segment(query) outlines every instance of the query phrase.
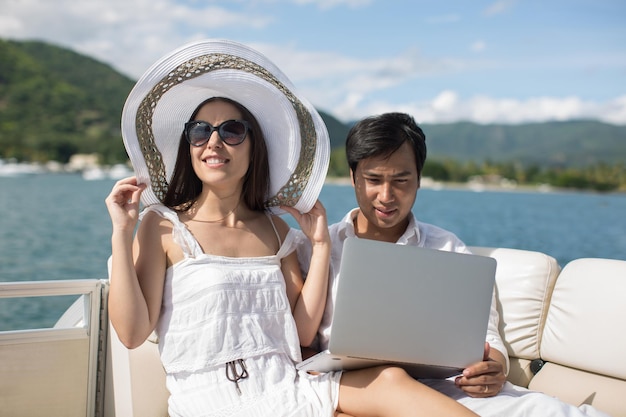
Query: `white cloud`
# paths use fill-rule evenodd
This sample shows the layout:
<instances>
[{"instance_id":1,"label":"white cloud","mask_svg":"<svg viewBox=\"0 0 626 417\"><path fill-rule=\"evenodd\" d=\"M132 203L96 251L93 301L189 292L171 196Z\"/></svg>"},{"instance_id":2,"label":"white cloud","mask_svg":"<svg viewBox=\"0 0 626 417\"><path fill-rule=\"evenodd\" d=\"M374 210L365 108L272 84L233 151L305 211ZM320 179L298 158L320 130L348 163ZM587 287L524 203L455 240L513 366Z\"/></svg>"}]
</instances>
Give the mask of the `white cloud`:
<instances>
[{"instance_id":1,"label":"white cloud","mask_svg":"<svg viewBox=\"0 0 626 417\"><path fill-rule=\"evenodd\" d=\"M609 123L622 125L626 124L626 95L606 102L585 101L578 97L535 97L524 100L509 98L495 98L484 96L475 96L464 98L454 91L444 90L429 100L416 102L392 103L382 100L374 100L368 101L362 96L357 99L347 100L338 108L332 109L332 113L345 122L359 119L368 115L392 111L404 111L412 114L419 123L450 123L460 121L472 121L483 124L499 123L514 124L531 122L558 121L577 119L595 119Z\"/></svg>"},{"instance_id":2,"label":"white cloud","mask_svg":"<svg viewBox=\"0 0 626 417\"><path fill-rule=\"evenodd\" d=\"M525 99L506 96L506 92L497 94L502 98L462 95L451 86L459 88L468 73L479 83L483 70L506 72L513 66L519 71L519 64L491 57L489 61L477 54L469 61L445 54L446 49L438 56L425 56L412 40L400 54L385 51L378 55L359 55L359 51L342 53L333 43L326 47L320 43L312 50L301 47L306 39L286 36L279 30L279 36L272 38L270 32L277 30L274 14L268 8L277 4L277 0L255 0L263 6L256 8L257 13L250 13L242 6L245 2L178 2L174 0L118 0L77 2L73 0L0 0L3 12L0 18L0 37L18 39L40 39L73 49L107 63L133 78L137 78L159 57L186 42L207 37L220 37L227 29L240 28L244 42L265 54L285 72L303 94L316 106L347 122L374 113L395 110L411 112L420 120L428 122L471 120L483 123L499 122L508 123L575 118L595 118L617 124L626 124L626 98L623 88L615 88L617 98L601 102L575 96L563 97L537 96ZM371 0L287 0L294 4L312 4L321 7L338 7L333 12L342 12L341 6L358 7L369 4ZM593 62L598 71L623 67L622 55L616 54L599 59L580 54L580 61ZM493 2L485 11L486 16L503 13L516 3L511 0ZM538 72L554 63L543 60L523 61L526 67ZM460 16L451 14L428 19L432 23L460 22ZM488 47L481 38L469 45L471 51L480 52ZM411 91L423 93L427 85L430 96L411 97ZM568 68L581 66L579 62L565 62L558 62ZM263 41L253 42L257 33L263 34ZM477 92L492 86L483 87L472 84Z\"/></svg>"},{"instance_id":3,"label":"white cloud","mask_svg":"<svg viewBox=\"0 0 626 417\"><path fill-rule=\"evenodd\" d=\"M443 15L431 16L426 19L427 22L433 24L444 24L453 23L457 22L461 20L460 16L456 14L446 14L448 15Z\"/></svg>"},{"instance_id":4,"label":"white cloud","mask_svg":"<svg viewBox=\"0 0 626 417\"><path fill-rule=\"evenodd\" d=\"M343 6L347 6L351 8L357 8L361 7L366 6L372 3L372 0L293 0L295 4L304 5L313 4L317 5L320 9L325 10L331 9L337 7Z\"/></svg>"},{"instance_id":5,"label":"white cloud","mask_svg":"<svg viewBox=\"0 0 626 417\"><path fill-rule=\"evenodd\" d=\"M626 95L607 102L586 101L576 96L564 97L535 97L524 100L505 98L499 99L483 96L475 96L465 100L456 100L454 108L447 108L445 113L436 111L432 113L432 121L447 121L470 120L480 123L516 123L550 121L561 121L575 119L595 118L609 123L626 124ZM433 110L439 110L433 104Z\"/></svg>"},{"instance_id":6,"label":"white cloud","mask_svg":"<svg viewBox=\"0 0 626 417\"><path fill-rule=\"evenodd\" d=\"M516 4L516 0L498 0L490 5L483 11L483 15L488 16L488 17L504 13L510 9Z\"/></svg>"},{"instance_id":7,"label":"white cloud","mask_svg":"<svg viewBox=\"0 0 626 417\"><path fill-rule=\"evenodd\" d=\"M468 120L480 123L514 123L591 118L617 124L626 124L626 96L605 102L587 101L575 96L558 97L538 96L525 99L510 98L496 98L483 95L463 97L455 91L446 89L430 99L423 99L418 102L408 102L403 99L392 100L379 98L393 89L414 88L411 83L416 80L426 82L433 77L446 72L453 73L469 66L461 61L425 59L416 53L410 52L400 56L370 60L361 60L324 52L311 53L282 48L268 47L268 54L287 74L296 85L313 104L346 122L361 118L370 114L391 111L406 111L415 115L418 120L435 123Z\"/></svg>"},{"instance_id":8,"label":"white cloud","mask_svg":"<svg viewBox=\"0 0 626 417\"><path fill-rule=\"evenodd\" d=\"M286 47L266 44L252 44L251 46L262 52L278 65L313 104L328 111L332 111L337 117L348 120L355 114L360 114L359 106L372 101L372 98L391 89L400 88L412 80L436 74L454 71L459 67L459 63L444 59L440 60L426 59L419 52L412 50L398 56L382 57L371 59L360 59L344 56L336 53L299 50L292 45Z\"/></svg>"},{"instance_id":9,"label":"white cloud","mask_svg":"<svg viewBox=\"0 0 626 417\"><path fill-rule=\"evenodd\" d=\"M495 99L487 97L474 97L467 101L467 106L473 110L468 116L473 120L483 123L505 122L513 123L532 122L548 120L555 120L560 121L593 117L612 123L617 121L615 117L606 118L605 109L612 104L618 115L626 110L626 103L622 102L620 108L620 103L600 103L589 101L585 101L576 96L560 97L535 97L524 100L508 99ZM626 122L623 118L622 123Z\"/></svg>"},{"instance_id":10,"label":"white cloud","mask_svg":"<svg viewBox=\"0 0 626 417\"><path fill-rule=\"evenodd\" d=\"M23 26L21 21L13 16L8 16L0 15L0 34L18 33L23 31Z\"/></svg>"},{"instance_id":11,"label":"white cloud","mask_svg":"<svg viewBox=\"0 0 626 417\"><path fill-rule=\"evenodd\" d=\"M431 103L431 106L434 111L444 114L453 111L458 104L458 95L453 91L447 90L442 92L437 96L435 97Z\"/></svg>"},{"instance_id":12,"label":"white cloud","mask_svg":"<svg viewBox=\"0 0 626 417\"><path fill-rule=\"evenodd\" d=\"M486 48L486 44L484 41L480 40L478 40L471 44L470 49L471 51L476 52L481 52L485 50Z\"/></svg>"},{"instance_id":13,"label":"white cloud","mask_svg":"<svg viewBox=\"0 0 626 417\"><path fill-rule=\"evenodd\" d=\"M4 5L6 16L0 18L0 37L15 39L40 39L70 48L105 62L112 63L115 68L134 78L138 78L157 58L186 42L212 34L218 38L220 29L233 27L245 23L247 29L257 29L265 27L273 21L271 17L260 14L251 15L242 11L232 11L224 7L199 5L191 6L171 0L110 0L106 1L42 0L23 0L9 2Z\"/></svg>"},{"instance_id":14,"label":"white cloud","mask_svg":"<svg viewBox=\"0 0 626 417\"><path fill-rule=\"evenodd\" d=\"M602 118L608 122L618 124L626 124L626 95L618 97L606 103L597 106L598 112L602 114L595 117Z\"/></svg>"}]
</instances>

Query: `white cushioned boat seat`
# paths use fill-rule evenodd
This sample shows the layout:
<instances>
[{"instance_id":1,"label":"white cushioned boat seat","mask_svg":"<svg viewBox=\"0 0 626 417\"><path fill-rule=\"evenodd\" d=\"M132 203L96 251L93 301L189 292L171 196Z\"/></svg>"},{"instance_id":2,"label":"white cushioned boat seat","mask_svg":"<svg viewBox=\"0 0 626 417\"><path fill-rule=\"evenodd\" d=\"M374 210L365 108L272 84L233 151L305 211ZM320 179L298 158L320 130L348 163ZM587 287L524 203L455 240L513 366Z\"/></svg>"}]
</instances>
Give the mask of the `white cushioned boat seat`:
<instances>
[{"instance_id":1,"label":"white cushioned boat seat","mask_svg":"<svg viewBox=\"0 0 626 417\"><path fill-rule=\"evenodd\" d=\"M129 350L122 344L113 327L109 321L107 372L106 378L107 386L105 390L105 417L168 417L168 411L167 404L169 396L165 383L166 377L158 349L158 336L153 332L144 343L135 349ZM107 263L110 279L112 257L109 256Z\"/></svg>"},{"instance_id":2,"label":"white cushioned boat seat","mask_svg":"<svg viewBox=\"0 0 626 417\"><path fill-rule=\"evenodd\" d=\"M547 362L531 382L530 387L559 397L570 402L584 401L608 412L613 416L626 416L626 304L623 299L626 294L626 261L606 259L585 258L572 261L563 268L555 285L543 333L540 351L542 359Z\"/></svg>"},{"instance_id":3,"label":"white cushioned boat seat","mask_svg":"<svg viewBox=\"0 0 626 417\"><path fill-rule=\"evenodd\" d=\"M168 417L167 404L169 396L165 383L165 372L160 359L157 336L153 333L140 347L130 350L121 343L112 326L111 325L109 338L111 359L112 365L110 369L111 375L106 378L112 383L113 398L108 399L113 405L116 417Z\"/></svg>"},{"instance_id":4,"label":"white cushioned boat seat","mask_svg":"<svg viewBox=\"0 0 626 417\"><path fill-rule=\"evenodd\" d=\"M623 329L626 316L626 304L622 300L626 290L626 261L599 259L582 259L570 262L562 271L554 258L539 252L502 248L469 247L474 254L494 257L498 263L496 273L496 290L501 329L511 362L508 379L515 384L552 395L572 404L590 404L614 417L626 417L626 337ZM135 350L127 350L112 332L110 339L115 388L115 408L117 417L166 416L168 392L165 387L165 374L160 361L156 339L152 338ZM530 371L531 364L542 363L546 361L536 375Z\"/></svg>"},{"instance_id":5,"label":"white cushioned boat seat","mask_svg":"<svg viewBox=\"0 0 626 417\"><path fill-rule=\"evenodd\" d=\"M539 349L544 321L550 300L550 295L556 281L560 268L555 258L540 252L517 249L478 247L469 247L473 254L492 257L497 260L496 283L497 306L500 317L500 333L504 338L510 361L508 380L519 386L527 386L533 375L531 371L531 361L540 358Z\"/></svg>"},{"instance_id":6,"label":"white cushioned boat seat","mask_svg":"<svg viewBox=\"0 0 626 417\"><path fill-rule=\"evenodd\" d=\"M546 362L541 369L530 382L529 386L531 390L539 391L558 398L565 402L575 405L589 404L613 417L626 417L626 401L624 397L626 393L626 381L560 365L555 363Z\"/></svg>"}]
</instances>

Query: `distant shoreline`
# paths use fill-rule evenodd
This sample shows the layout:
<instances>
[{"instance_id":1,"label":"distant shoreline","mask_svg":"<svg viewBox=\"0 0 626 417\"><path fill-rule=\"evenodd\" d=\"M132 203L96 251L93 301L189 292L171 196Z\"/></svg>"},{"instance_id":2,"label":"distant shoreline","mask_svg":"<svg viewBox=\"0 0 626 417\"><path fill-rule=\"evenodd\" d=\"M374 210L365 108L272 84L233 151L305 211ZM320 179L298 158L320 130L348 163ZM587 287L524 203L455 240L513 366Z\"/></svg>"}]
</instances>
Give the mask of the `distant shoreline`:
<instances>
[{"instance_id":1,"label":"distant shoreline","mask_svg":"<svg viewBox=\"0 0 626 417\"><path fill-rule=\"evenodd\" d=\"M0 178L19 177L42 174L79 174L86 180L111 179L118 180L125 177L133 175L132 167L127 164L118 164L111 166L102 166L88 163L80 164L62 164L52 161L45 163L20 163L13 161L0 159ZM626 190L620 189L604 192L591 189L581 189L556 187L548 184L518 184L514 181L496 176L495 178L485 177L478 177L465 182L449 182L435 180L429 177L423 177L420 188L435 190L460 190L478 192L526 192L547 193L551 192L570 193L611 194L626 195ZM351 182L350 177L326 177L324 184L350 186Z\"/></svg>"},{"instance_id":2,"label":"distant shoreline","mask_svg":"<svg viewBox=\"0 0 626 417\"><path fill-rule=\"evenodd\" d=\"M495 184L476 182L453 182L437 181L430 178L426 177L422 178L421 189L440 190L457 190L479 192L487 191L488 192L525 192L548 193L556 192L561 193L575 193L602 194L626 194L626 191L615 190L607 192L601 192L589 189L560 188L547 184L531 185L525 184L521 185L508 182L501 184ZM324 184L350 186L351 182L350 177L327 177Z\"/></svg>"}]
</instances>

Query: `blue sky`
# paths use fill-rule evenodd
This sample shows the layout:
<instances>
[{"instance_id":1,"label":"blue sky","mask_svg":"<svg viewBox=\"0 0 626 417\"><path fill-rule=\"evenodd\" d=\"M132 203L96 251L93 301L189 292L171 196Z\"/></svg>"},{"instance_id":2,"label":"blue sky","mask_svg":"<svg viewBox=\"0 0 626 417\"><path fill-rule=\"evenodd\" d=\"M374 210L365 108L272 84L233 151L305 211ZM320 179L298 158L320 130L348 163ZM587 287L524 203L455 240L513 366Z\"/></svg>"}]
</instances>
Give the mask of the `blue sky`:
<instances>
[{"instance_id":1,"label":"blue sky","mask_svg":"<svg viewBox=\"0 0 626 417\"><path fill-rule=\"evenodd\" d=\"M246 43L267 55L289 76L299 90L317 107L345 122L383 111L408 111L421 123L435 123L468 120L480 123L513 123L590 118L626 125L626 1L620 0L294 0L211 1L203 0L0 0L0 37L14 39L38 39L73 49L107 63L136 80L158 57L185 43L200 38L226 38Z\"/></svg>"}]
</instances>

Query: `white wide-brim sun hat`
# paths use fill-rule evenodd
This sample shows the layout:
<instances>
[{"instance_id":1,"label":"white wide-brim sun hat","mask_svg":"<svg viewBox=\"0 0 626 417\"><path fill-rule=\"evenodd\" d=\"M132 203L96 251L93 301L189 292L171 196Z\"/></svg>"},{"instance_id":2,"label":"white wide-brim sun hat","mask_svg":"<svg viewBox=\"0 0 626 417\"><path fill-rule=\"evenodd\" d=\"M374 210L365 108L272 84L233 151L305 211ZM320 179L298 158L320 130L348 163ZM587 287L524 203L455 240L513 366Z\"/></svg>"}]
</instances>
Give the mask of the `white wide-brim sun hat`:
<instances>
[{"instance_id":1,"label":"white wide-brim sun hat","mask_svg":"<svg viewBox=\"0 0 626 417\"><path fill-rule=\"evenodd\" d=\"M327 173L330 155L330 140L325 124L316 109L298 93L286 75L265 56L245 45L231 41L210 39L187 44L161 58L146 71L129 94L123 110L121 124L123 141L139 182L148 185L142 194L142 203L146 205L159 204L166 193L174 168L183 127L199 104L212 97L223 97L236 101L248 109L256 118L264 135L268 151L270 175L270 192L266 199L266 206L277 214L279 205L290 206L307 213L317 200Z\"/></svg>"}]
</instances>

